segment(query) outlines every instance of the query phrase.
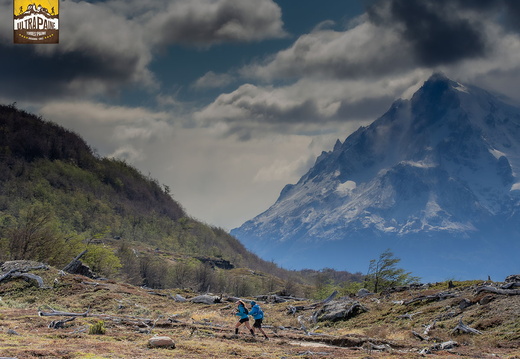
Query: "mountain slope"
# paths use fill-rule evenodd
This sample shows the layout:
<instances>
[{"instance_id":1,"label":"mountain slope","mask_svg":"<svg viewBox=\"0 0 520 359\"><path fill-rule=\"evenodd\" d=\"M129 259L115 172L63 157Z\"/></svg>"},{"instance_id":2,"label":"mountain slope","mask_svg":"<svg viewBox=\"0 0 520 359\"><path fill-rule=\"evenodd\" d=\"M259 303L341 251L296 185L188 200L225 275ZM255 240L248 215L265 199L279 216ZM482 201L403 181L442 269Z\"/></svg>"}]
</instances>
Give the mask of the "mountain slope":
<instances>
[{"instance_id":1,"label":"mountain slope","mask_svg":"<svg viewBox=\"0 0 520 359\"><path fill-rule=\"evenodd\" d=\"M100 275L123 279L133 284L160 288L176 286L207 290L210 285L213 290L244 292L262 291L264 284L272 289L279 289L281 283L293 275L245 250L242 244L223 229L211 227L188 216L179 203L172 199L168 189L123 161L96 156L83 139L73 132L12 106L0 106L0 261L24 259L37 260L62 268L84 249L90 250L83 259ZM218 262L232 268L248 268L272 275L249 278L238 270L236 275L228 271L219 271ZM295 282L304 280L300 276Z\"/></svg>"},{"instance_id":2,"label":"mountain slope","mask_svg":"<svg viewBox=\"0 0 520 359\"><path fill-rule=\"evenodd\" d=\"M288 267L326 265L351 270L364 270L375 253L391 247L413 273L430 279L430 272L438 265L443 269L437 276L455 277L461 275L508 275L504 270L519 270L517 263L497 269L497 260L514 248L519 249L520 184L520 110L501 101L484 90L454 82L436 73L408 100L397 100L386 113L367 127L362 127L343 142L338 141L332 151L322 153L312 168L294 185L285 186L274 206L231 232L249 248L266 258L277 260Z\"/></svg>"}]
</instances>

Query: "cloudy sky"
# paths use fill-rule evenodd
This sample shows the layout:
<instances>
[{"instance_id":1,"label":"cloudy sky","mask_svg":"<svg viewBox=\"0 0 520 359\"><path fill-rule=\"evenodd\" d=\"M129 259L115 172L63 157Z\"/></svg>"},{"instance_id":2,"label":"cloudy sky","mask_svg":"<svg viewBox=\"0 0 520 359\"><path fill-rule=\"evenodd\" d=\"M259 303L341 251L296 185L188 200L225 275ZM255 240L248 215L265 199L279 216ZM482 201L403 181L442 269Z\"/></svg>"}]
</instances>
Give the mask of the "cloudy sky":
<instances>
[{"instance_id":1,"label":"cloudy sky","mask_svg":"<svg viewBox=\"0 0 520 359\"><path fill-rule=\"evenodd\" d=\"M408 96L435 71L442 71L452 79L478 85L520 102L520 0L510 0L142 0L60 1L60 43L56 45L13 45L13 0L0 0L0 103L17 103L17 107L31 111L77 132L101 155L121 158L170 188L174 198L181 203L190 215L207 223L230 230L267 209L276 199L285 184L294 183L307 171L321 152L330 150L337 139L344 140L351 132L381 116L395 99Z\"/></svg>"}]
</instances>

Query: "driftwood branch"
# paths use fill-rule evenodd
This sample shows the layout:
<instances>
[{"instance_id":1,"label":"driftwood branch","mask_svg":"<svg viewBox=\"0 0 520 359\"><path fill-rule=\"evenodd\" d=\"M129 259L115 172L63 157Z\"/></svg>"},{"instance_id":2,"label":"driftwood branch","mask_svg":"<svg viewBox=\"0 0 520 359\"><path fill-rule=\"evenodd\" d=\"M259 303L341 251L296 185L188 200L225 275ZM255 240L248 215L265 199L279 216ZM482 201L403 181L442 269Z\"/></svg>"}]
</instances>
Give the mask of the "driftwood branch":
<instances>
[{"instance_id":1,"label":"driftwood branch","mask_svg":"<svg viewBox=\"0 0 520 359\"><path fill-rule=\"evenodd\" d=\"M0 278L0 282L9 280L10 279L11 279L13 273L17 272L17 270L15 269L13 269L1 275Z\"/></svg>"},{"instance_id":2,"label":"driftwood branch","mask_svg":"<svg viewBox=\"0 0 520 359\"><path fill-rule=\"evenodd\" d=\"M43 279L39 276L34 274L21 272L17 269L12 269L6 273L1 276L0 277L0 282L5 281L7 281L18 278L22 278L26 280L31 280L35 281L38 285L39 288L47 288L44 284ZM38 267L39 270L42 267Z\"/></svg>"},{"instance_id":3,"label":"driftwood branch","mask_svg":"<svg viewBox=\"0 0 520 359\"><path fill-rule=\"evenodd\" d=\"M474 334L481 334L483 333L466 325L462 322L463 317L461 317L457 326L452 330L452 334L455 333L459 332Z\"/></svg>"},{"instance_id":4,"label":"driftwood branch","mask_svg":"<svg viewBox=\"0 0 520 359\"><path fill-rule=\"evenodd\" d=\"M435 319L432 323L432 324L425 326L425 329L423 333L424 335L428 335L431 330L435 328L435 325L437 321L437 319Z\"/></svg>"},{"instance_id":5,"label":"driftwood branch","mask_svg":"<svg viewBox=\"0 0 520 359\"><path fill-rule=\"evenodd\" d=\"M43 280L40 276L30 273L20 273L16 274L17 273L13 274L13 278L21 277L27 280L32 280L36 282L37 282L39 288L46 288L46 287L43 282Z\"/></svg>"},{"instance_id":6,"label":"driftwood branch","mask_svg":"<svg viewBox=\"0 0 520 359\"><path fill-rule=\"evenodd\" d=\"M153 322L151 326L146 323L143 321L142 323L146 328L141 329L137 330L141 333L146 334L151 334L152 331L155 327L158 320L163 317L163 315L159 315Z\"/></svg>"}]
</instances>

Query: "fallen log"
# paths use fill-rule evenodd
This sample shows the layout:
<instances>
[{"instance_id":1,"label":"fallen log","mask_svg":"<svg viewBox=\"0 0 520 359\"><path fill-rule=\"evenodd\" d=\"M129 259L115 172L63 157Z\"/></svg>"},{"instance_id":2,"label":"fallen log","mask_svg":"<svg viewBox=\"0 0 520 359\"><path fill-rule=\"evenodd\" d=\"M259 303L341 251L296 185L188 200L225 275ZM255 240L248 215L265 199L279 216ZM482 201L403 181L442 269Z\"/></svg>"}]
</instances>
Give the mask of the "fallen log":
<instances>
[{"instance_id":1,"label":"fallen log","mask_svg":"<svg viewBox=\"0 0 520 359\"><path fill-rule=\"evenodd\" d=\"M478 294L482 292L489 292L497 294L506 295L520 295L520 290L510 289L502 289L491 286L484 286L477 289L475 294Z\"/></svg>"},{"instance_id":2,"label":"fallen log","mask_svg":"<svg viewBox=\"0 0 520 359\"><path fill-rule=\"evenodd\" d=\"M404 302L405 303L402 304L407 305L414 303L418 301L439 301L444 300L450 298L457 297L458 295L454 293L448 292L441 292L434 295L422 296L420 296Z\"/></svg>"},{"instance_id":3,"label":"fallen log","mask_svg":"<svg viewBox=\"0 0 520 359\"><path fill-rule=\"evenodd\" d=\"M87 309L87 311L83 313L73 313L69 312L57 311L53 310L49 312L38 311L38 315L41 316L64 316L83 317L87 317L90 309Z\"/></svg>"},{"instance_id":4,"label":"fallen log","mask_svg":"<svg viewBox=\"0 0 520 359\"><path fill-rule=\"evenodd\" d=\"M500 287L501 289L505 289L520 288L520 282L510 282L505 284Z\"/></svg>"},{"instance_id":5,"label":"fallen log","mask_svg":"<svg viewBox=\"0 0 520 359\"><path fill-rule=\"evenodd\" d=\"M429 339L429 337L424 337L420 334L415 331L412 330L412 334L420 340L423 341L428 341Z\"/></svg>"}]
</instances>

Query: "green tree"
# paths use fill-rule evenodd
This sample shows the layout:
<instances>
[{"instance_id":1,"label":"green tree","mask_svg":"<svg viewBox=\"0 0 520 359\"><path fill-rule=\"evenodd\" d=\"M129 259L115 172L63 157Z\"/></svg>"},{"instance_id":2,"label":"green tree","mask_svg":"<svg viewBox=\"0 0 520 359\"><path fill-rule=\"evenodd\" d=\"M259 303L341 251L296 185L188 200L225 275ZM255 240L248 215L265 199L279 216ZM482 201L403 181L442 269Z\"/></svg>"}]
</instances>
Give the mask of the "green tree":
<instances>
[{"instance_id":1,"label":"green tree","mask_svg":"<svg viewBox=\"0 0 520 359\"><path fill-rule=\"evenodd\" d=\"M405 270L396 266L402 260L393 256L395 255L388 249L380 255L378 259L374 259L370 261L368 273L365 280L367 288L372 290L376 293L393 286L406 285L414 282L418 282L420 278L412 276L410 272L405 272Z\"/></svg>"},{"instance_id":2,"label":"green tree","mask_svg":"<svg viewBox=\"0 0 520 359\"><path fill-rule=\"evenodd\" d=\"M13 222L7 231L7 237L9 240L9 247L10 259L15 260L19 259L30 260L43 261L53 265L62 264L64 259L68 255L66 240L59 228L59 223L55 216L51 207L40 203L36 203L21 210L17 220Z\"/></svg>"},{"instance_id":3,"label":"green tree","mask_svg":"<svg viewBox=\"0 0 520 359\"><path fill-rule=\"evenodd\" d=\"M119 258L115 254L112 249L103 245L92 245L92 244L88 246L88 251L84 258L85 261L95 273L98 273L108 277L111 277L116 275L122 266Z\"/></svg>"}]
</instances>

